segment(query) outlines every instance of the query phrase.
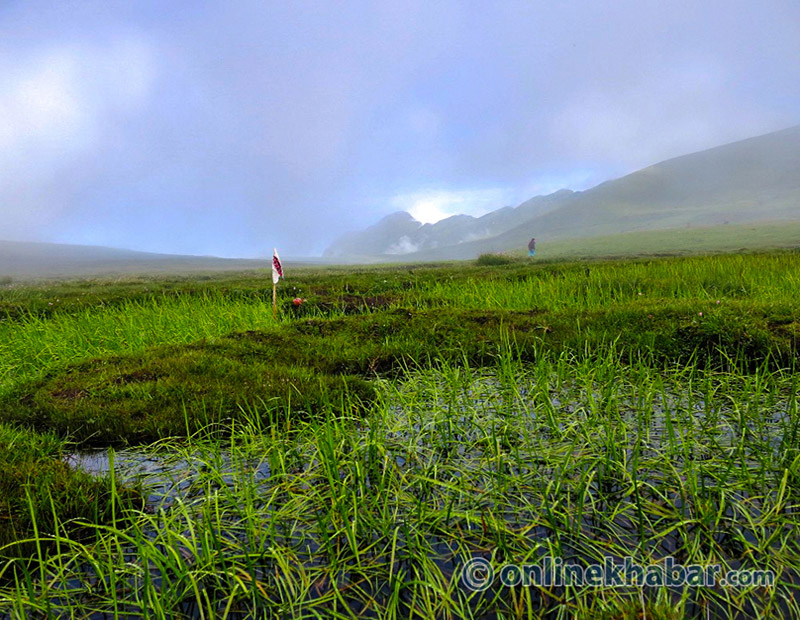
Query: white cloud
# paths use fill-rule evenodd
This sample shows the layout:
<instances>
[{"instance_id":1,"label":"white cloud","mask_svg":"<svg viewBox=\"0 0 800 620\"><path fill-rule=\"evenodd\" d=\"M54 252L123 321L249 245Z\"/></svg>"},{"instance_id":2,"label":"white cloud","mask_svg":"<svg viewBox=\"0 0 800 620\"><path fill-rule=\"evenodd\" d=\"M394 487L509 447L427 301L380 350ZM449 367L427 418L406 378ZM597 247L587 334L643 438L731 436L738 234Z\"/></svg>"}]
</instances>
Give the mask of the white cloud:
<instances>
[{"instance_id":1,"label":"white cloud","mask_svg":"<svg viewBox=\"0 0 800 620\"><path fill-rule=\"evenodd\" d=\"M457 214L464 214L479 216L507 205L512 192L502 188L472 190L429 190L400 195L393 198L391 202L395 208L408 211L415 219L423 223L433 223Z\"/></svg>"},{"instance_id":2,"label":"white cloud","mask_svg":"<svg viewBox=\"0 0 800 620\"><path fill-rule=\"evenodd\" d=\"M147 102L155 77L155 54L145 42L137 39L124 39L104 47L68 46L41 49L25 58L0 61L0 194L3 198L3 208L0 212L0 227L4 238L28 237L25 230L50 220L68 204L68 181L58 194L50 191L52 184L66 175L71 181L85 173L75 165L83 157L101 150L110 137L105 134L121 117L139 108Z\"/></svg>"},{"instance_id":3,"label":"white cloud","mask_svg":"<svg viewBox=\"0 0 800 620\"><path fill-rule=\"evenodd\" d=\"M402 236L397 242L386 249L385 253L391 255L398 255L407 254L415 252L419 249L418 245L414 244L408 236Z\"/></svg>"},{"instance_id":4,"label":"white cloud","mask_svg":"<svg viewBox=\"0 0 800 620\"><path fill-rule=\"evenodd\" d=\"M735 85L728 78L726 68L713 60L698 58L676 60L674 65L657 73L645 74L615 89L591 89L577 93L552 120L552 138L570 153L591 161L611 160L621 163L630 171L673 157L780 128L765 126L763 111L748 98L736 96Z\"/></svg>"},{"instance_id":5,"label":"white cloud","mask_svg":"<svg viewBox=\"0 0 800 620\"><path fill-rule=\"evenodd\" d=\"M7 73L0 81L0 151L7 153L24 149L31 143L58 143L62 141L75 139L79 133L84 116L74 88L77 67L74 58L62 53L51 53L30 64L26 71L16 75Z\"/></svg>"},{"instance_id":6,"label":"white cloud","mask_svg":"<svg viewBox=\"0 0 800 620\"><path fill-rule=\"evenodd\" d=\"M441 118L436 113L429 109L419 107L411 109L408 113L407 122L409 130L421 137L431 140L437 138L441 130L442 122Z\"/></svg>"}]
</instances>

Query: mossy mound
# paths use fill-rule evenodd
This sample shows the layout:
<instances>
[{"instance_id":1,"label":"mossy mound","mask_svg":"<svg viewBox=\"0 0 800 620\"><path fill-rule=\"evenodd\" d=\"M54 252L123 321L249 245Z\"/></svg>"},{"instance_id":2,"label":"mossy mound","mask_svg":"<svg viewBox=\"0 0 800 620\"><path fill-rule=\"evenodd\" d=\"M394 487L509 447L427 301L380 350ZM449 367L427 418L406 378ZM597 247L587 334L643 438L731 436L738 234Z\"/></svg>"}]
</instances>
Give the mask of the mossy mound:
<instances>
[{"instance_id":1,"label":"mossy mound","mask_svg":"<svg viewBox=\"0 0 800 620\"><path fill-rule=\"evenodd\" d=\"M370 378L443 361L490 366L505 351L528 362L547 352L572 351L580 355L593 355L609 347L633 360L643 356L669 361L694 360L718 367L735 361L749 365L760 364L767 360L788 366L797 353L797 335L788 313L774 308L730 308L699 313L689 304L660 305L656 300L650 305L618 306L605 312L482 311L445 308L420 310L400 309L329 319L307 319L266 330L237 332L210 342L156 347L135 355L97 358L54 370L38 380L19 386L0 403L3 419L40 430L52 430L88 446L147 442L165 437L190 434L210 424L223 423L255 408L263 414L276 410L307 416L326 408L355 415L375 397Z\"/></svg>"},{"instance_id":2,"label":"mossy mound","mask_svg":"<svg viewBox=\"0 0 800 620\"><path fill-rule=\"evenodd\" d=\"M0 535L0 559L30 557L36 548L35 542L28 542L38 532L39 546L45 553L54 546L53 537L58 526L58 534L66 534L77 540L90 535L90 531L75 523L75 519L91 516L97 524L109 521L112 511L112 502L116 503L117 514L122 514L124 508L140 501L138 493L129 489L112 491L110 480L102 477L96 477L70 467L62 459L63 444L54 434L40 434L6 425L0 424Z\"/></svg>"}]
</instances>

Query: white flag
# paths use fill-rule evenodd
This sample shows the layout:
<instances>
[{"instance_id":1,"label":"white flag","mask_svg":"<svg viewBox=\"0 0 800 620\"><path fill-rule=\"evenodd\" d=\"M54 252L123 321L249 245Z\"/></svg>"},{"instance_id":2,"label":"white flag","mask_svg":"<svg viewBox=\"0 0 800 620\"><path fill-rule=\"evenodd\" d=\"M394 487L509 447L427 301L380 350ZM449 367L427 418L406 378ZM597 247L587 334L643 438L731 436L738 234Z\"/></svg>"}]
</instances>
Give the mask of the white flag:
<instances>
[{"instance_id":1,"label":"white flag","mask_svg":"<svg viewBox=\"0 0 800 620\"><path fill-rule=\"evenodd\" d=\"M278 284L279 279L283 277L283 270L278 253L276 249L273 250L272 267L272 276L273 284Z\"/></svg>"}]
</instances>

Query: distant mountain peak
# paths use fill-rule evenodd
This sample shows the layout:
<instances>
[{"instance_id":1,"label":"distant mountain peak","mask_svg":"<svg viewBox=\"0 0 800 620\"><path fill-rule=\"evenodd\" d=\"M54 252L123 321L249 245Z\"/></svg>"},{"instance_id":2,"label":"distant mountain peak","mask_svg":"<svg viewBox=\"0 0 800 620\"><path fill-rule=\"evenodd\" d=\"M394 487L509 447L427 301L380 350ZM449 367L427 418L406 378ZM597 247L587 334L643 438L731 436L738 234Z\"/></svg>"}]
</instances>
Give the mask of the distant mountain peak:
<instances>
[{"instance_id":1,"label":"distant mountain peak","mask_svg":"<svg viewBox=\"0 0 800 620\"><path fill-rule=\"evenodd\" d=\"M331 258L362 256L389 255L416 251L418 247L411 240L410 236L422 227L422 223L413 218L411 214L405 211L397 211L384 216L381 220L364 230L346 234L336 240L324 251L323 256Z\"/></svg>"},{"instance_id":2,"label":"distant mountain peak","mask_svg":"<svg viewBox=\"0 0 800 620\"><path fill-rule=\"evenodd\" d=\"M455 215L435 223L422 225L406 212L394 212L362 232L346 235L335 242L325 255L373 257L405 255L416 260L466 259L482 253L521 249L533 235L546 244L546 239L578 239L598 235L751 222L800 221L800 124L786 129L666 160L620 178L607 181L582 192L563 189L544 196L536 196L513 208L500 208L477 218L466 215Z\"/></svg>"},{"instance_id":3,"label":"distant mountain peak","mask_svg":"<svg viewBox=\"0 0 800 620\"><path fill-rule=\"evenodd\" d=\"M477 218L466 214L455 214L433 223L422 224L406 211L399 211L388 214L372 225L361 231L348 233L335 240L324 252L324 256L329 258L393 256L404 255L472 242L496 236L528 219L558 206L560 197L572 195L571 190L561 190L554 194L534 198L515 208L504 206Z\"/></svg>"},{"instance_id":4,"label":"distant mountain peak","mask_svg":"<svg viewBox=\"0 0 800 620\"><path fill-rule=\"evenodd\" d=\"M409 212L400 210L389 214L385 216L379 220L378 224L385 223L401 223L411 221L417 222L421 225Z\"/></svg>"}]
</instances>

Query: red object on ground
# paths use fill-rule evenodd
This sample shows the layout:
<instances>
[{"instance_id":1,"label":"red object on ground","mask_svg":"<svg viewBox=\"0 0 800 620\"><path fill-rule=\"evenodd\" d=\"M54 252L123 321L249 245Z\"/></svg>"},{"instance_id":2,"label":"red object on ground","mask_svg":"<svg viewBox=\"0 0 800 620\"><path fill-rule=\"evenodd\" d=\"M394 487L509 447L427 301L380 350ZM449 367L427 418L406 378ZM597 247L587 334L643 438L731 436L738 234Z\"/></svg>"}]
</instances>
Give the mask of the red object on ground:
<instances>
[{"instance_id":1,"label":"red object on ground","mask_svg":"<svg viewBox=\"0 0 800 620\"><path fill-rule=\"evenodd\" d=\"M301 298L297 297L293 299L293 304L296 306L298 306L302 304L305 300Z\"/></svg>"}]
</instances>

